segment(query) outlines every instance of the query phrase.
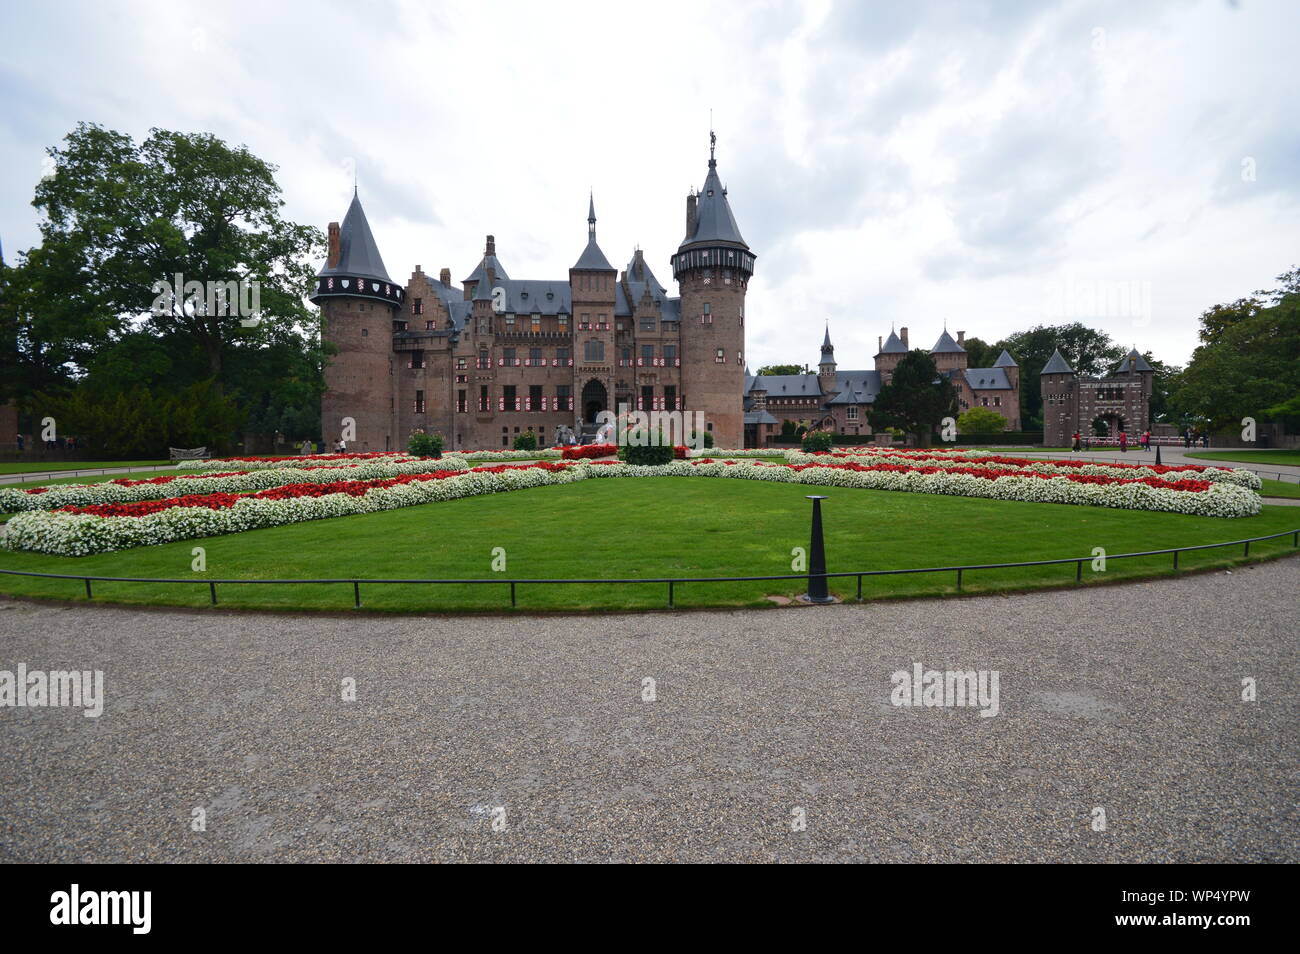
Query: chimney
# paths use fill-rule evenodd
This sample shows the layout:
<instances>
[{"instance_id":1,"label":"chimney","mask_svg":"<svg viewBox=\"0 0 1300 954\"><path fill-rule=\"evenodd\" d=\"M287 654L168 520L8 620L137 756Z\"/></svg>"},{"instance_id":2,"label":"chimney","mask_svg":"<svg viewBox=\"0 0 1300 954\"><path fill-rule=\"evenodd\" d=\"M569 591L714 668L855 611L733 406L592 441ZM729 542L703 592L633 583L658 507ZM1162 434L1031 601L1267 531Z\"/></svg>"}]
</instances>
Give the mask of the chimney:
<instances>
[{"instance_id":1,"label":"chimney","mask_svg":"<svg viewBox=\"0 0 1300 954\"><path fill-rule=\"evenodd\" d=\"M637 248L634 253L633 276L634 280L640 281L644 279L644 262L642 249Z\"/></svg>"},{"instance_id":2,"label":"chimney","mask_svg":"<svg viewBox=\"0 0 1300 954\"><path fill-rule=\"evenodd\" d=\"M878 345L877 354L881 353L883 348L883 337L878 335Z\"/></svg>"},{"instance_id":3,"label":"chimney","mask_svg":"<svg viewBox=\"0 0 1300 954\"><path fill-rule=\"evenodd\" d=\"M444 287L451 288L451 274L450 269L443 267L440 272L440 282Z\"/></svg>"},{"instance_id":4,"label":"chimney","mask_svg":"<svg viewBox=\"0 0 1300 954\"><path fill-rule=\"evenodd\" d=\"M332 268L337 267L340 257L340 226L338 222L331 222L328 226L328 244L327 267Z\"/></svg>"},{"instance_id":5,"label":"chimney","mask_svg":"<svg viewBox=\"0 0 1300 954\"><path fill-rule=\"evenodd\" d=\"M964 345L964 331L957 331L957 343L960 345Z\"/></svg>"},{"instance_id":6,"label":"chimney","mask_svg":"<svg viewBox=\"0 0 1300 954\"><path fill-rule=\"evenodd\" d=\"M686 210L686 237L688 241L695 233L697 222L697 197L693 190L687 197Z\"/></svg>"},{"instance_id":7,"label":"chimney","mask_svg":"<svg viewBox=\"0 0 1300 954\"><path fill-rule=\"evenodd\" d=\"M909 347L908 328L904 326L900 328L900 339L905 349Z\"/></svg>"},{"instance_id":8,"label":"chimney","mask_svg":"<svg viewBox=\"0 0 1300 954\"><path fill-rule=\"evenodd\" d=\"M489 234L486 237L485 256L495 256L495 243L494 236Z\"/></svg>"}]
</instances>

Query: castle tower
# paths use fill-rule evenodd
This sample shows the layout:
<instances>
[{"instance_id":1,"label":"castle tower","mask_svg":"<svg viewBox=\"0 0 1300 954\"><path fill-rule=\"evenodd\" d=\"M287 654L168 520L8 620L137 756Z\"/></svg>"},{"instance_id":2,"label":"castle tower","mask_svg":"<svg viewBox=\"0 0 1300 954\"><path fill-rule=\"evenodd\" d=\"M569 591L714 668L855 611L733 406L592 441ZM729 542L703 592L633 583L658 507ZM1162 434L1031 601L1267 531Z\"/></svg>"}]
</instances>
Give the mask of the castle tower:
<instances>
[{"instance_id":1,"label":"castle tower","mask_svg":"<svg viewBox=\"0 0 1300 954\"><path fill-rule=\"evenodd\" d=\"M889 383L892 378L892 371L907 352L906 342L897 335L892 328L889 337L880 347L874 358L875 368L882 376L883 383Z\"/></svg>"},{"instance_id":2,"label":"castle tower","mask_svg":"<svg viewBox=\"0 0 1300 954\"><path fill-rule=\"evenodd\" d=\"M356 191L342 223L329 223L328 259L319 273L311 301L322 309L322 339L338 348L324 372L326 390L322 397L321 420L322 437L328 449L339 437L354 431L348 445L349 451L380 451L393 449L396 433L392 367L394 321L404 301L404 290L389 279Z\"/></svg>"},{"instance_id":3,"label":"castle tower","mask_svg":"<svg viewBox=\"0 0 1300 954\"><path fill-rule=\"evenodd\" d=\"M994 368L1003 368L1010 383L1013 390L1019 391L1019 369L1017 364L1006 349L1003 349L994 364Z\"/></svg>"},{"instance_id":4,"label":"castle tower","mask_svg":"<svg viewBox=\"0 0 1300 954\"><path fill-rule=\"evenodd\" d=\"M614 370L617 360L614 317L617 273L601 250L596 239L596 220L593 195L589 201L589 237L585 249L569 273L572 301L575 415L589 427L596 423L595 418L602 411L617 411Z\"/></svg>"},{"instance_id":5,"label":"castle tower","mask_svg":"<svg viewBox=\"0 0 1300 954\"><path fill-rule=\"evenodd\" d=\"M1040 389L1042 400L1042 413L1045 446L1069 446L1071 436L1078 427L1076 374L1066 361L1058 348L1040 373Z\"/></svg>"},{"instance_id":6,"label":"castle tower","mask_svg":"<svg viewBox=\"0 0 1300 954\"><path fill-rule=\"evenodd\" d=\"M836 364L834 356L834 349L829 337L829 330L827 325L821 349L821 355L818 367L818 376L819 384L822 394L829 396L835 393L837 389L836 380Z\"/></svg>"},{"instance_id":7,"label":"castle tower","mask_svg":"<svg viewBox=\"0 0 1300 954\"><path fill-rule=\"evenodd\" d=\"M727 193L718 175L715 155L716 137L711 133L710 157L705 182L700 191L687 197L686 236L670 262L681 293L682 398L684 410L704 412L706 427L713 432L715 446L723 448L742 447L744 436L743 409L744 370L744 299L755 258L740 233L727 201Z\"/></svg>"},{"instance_id":8,"label":"castle tower","mask_svg":"<svg viewBox=\"0 0 1300 954\"><path fill-rule=\"evenodd\" d=\"M945 327L940 337L930 351L930 355L941 375L958 372L968 367L968 356L963 346L952 338Z\"/></svg>"}]
</instances>

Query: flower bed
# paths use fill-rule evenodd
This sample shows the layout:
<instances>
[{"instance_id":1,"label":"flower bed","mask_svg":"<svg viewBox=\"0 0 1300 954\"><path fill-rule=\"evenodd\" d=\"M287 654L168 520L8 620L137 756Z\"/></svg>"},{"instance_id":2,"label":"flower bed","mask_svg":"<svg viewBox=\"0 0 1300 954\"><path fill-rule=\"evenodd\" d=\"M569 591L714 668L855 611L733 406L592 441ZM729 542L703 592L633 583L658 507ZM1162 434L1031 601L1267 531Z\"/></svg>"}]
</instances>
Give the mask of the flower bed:
<instances>
[{"instance_id":1,"label":"flower bed","mask_svg":"<svg viewBox=\"0 0 1300 954\"><path fill-rule=\"evenodd\" d=\"M1113 476L1086 474L1051 474L1028 470L1013 471L881 461L823 461L795 465L704 458L658 466L634 466L615 461L540 462L521 466L486 466L466 471L450 469L368 480L316 481L284 484L247 495L224 493L197 494L160 500L112 503L21 513L10 520L2 542L8 548L73 556L352 514L373 512L475 495L599 478L670 476L698 476L764 480L814 485L886 490L1161 511L1221 517L1247 516L1260 512L1260 497L1251 490L1231 483L1187 478L1172 481L1154 476Z\"/></svg>"},{"instance_id":2,"label":"flower bed","mask_svg":"<svg viewBox=\"0 0 1300 954\"><path fill-rule=\"evenodd\" d=\"M448 455L461 458L470 462L501 461L538 460L557 460L561 458L561 452L556 449L539 448L535 450L495 450L455 451Z\"/></svg>"},{"instance_id":3,"label":"flower bed","mask_svg":"<svg viewBox=\"0 0 1300 954\"><path fill-rule=\"evenodd\" d=\"M233 494L264 490L287 484L308 482L327 483L385 478L436 471L463 471L469 468L462 458L449 456L442 458L367 459L356 463L325 464L192 475L167 475L143 479L122 478L98 483L60 485L25 489L17 487L0 488L0 512L20 512L30 510L50 510L70 506L122 503L199 494L222 493ZM287 458L297 463L308 458Z\"/></svg>"},{"instance_id":4,"label":"flower bed","mask_svg":"<svg viewBox=\"0 0 1300 954\"><path fill-rule=\"evenodd\" d=\"M593 444L567 447L563 448L561 456L566 460L581 460L612 456L616 455L618 451L617 445L611 444Z\"/></svg>"},{"instance_id":5,"label":"flower bed","mask_svg":"<svg viewBox=\"0 0 1300 954\"><path fill-rule=\"evenodd\" d=\"M1260 477L1249 470L1198 465L1156 465L1113 463L1092 463L1062 459L1027 458L983 453L958 455L951 452L917 451L886 452L869 455L853 455L834 452L823 454L810 454L795 451L785 454L790 464L807 464L825 460L848 461L868 457L873 461L944 467L948 468L979 467L993 471L1010 472L1030 471L1045 474L1067 476L1073 474L1092 476L1183 478L1229 483L1257 491L1263 486Z\"/></svg>"},{"instance_id":6,"label":"flower bed","mask_svg":"<svg viewBox=\"0 0 1300 954\"><path fill-rule=\"evenodd\" d=\"M284 467L319 466L347 466L363 462L383 459L392 462L399 462L420 459L405 452L367 452L363 453L328 454L273 457L233 457L183 462L186 469L209 470L234 470L275 469Z\"/></svg>"}]
</instances>

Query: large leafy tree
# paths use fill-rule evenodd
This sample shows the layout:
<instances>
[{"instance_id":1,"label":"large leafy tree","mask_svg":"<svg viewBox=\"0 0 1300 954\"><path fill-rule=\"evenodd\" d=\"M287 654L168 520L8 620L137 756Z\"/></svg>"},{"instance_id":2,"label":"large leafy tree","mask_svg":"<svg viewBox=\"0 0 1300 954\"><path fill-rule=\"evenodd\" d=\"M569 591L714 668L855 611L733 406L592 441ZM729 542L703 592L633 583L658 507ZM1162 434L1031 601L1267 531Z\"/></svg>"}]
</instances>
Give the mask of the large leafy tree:
<instances>
[{"instance_id":1,"label":"large leafy tree","mask_svg":"<svg viewBox=\"0 0 1300 954\"><path fill-rule=\"evenodd\" d=\"M927 445L932 434L946 416L956 415L957 392L947 377L940 377L934 361L926 351L917 349L909 352L902 358L894 369L890 383L883 385L868 412L868 419L873 429L878 431L890 427L897 428L915 436L920 445Z\"/></svg>"},{"instance_id":2,"label":"large leafy tree","mask_svg":"<svg viewBox=\"0 0 1300 954\"><path fill-rule=\"evenodd\" d=\"M232 147L209 134L189 134L153 129L140 145L124 134L82 122L59 147L49 148L55 171L37 186L34 205L43 212L42 252L63 264L62 276L76 275L84 287L83 297L97 317L116 316L116 331L139 326L160 337L187 339L203 358L205 374L221 389L230 384L227 363L242 348L293 339L305 349L304 331L315 323L302 298L312 279L313 262L323 255L323 237L319 230L285 221L274 167L240 147ZM238 315L186 301L182 288L159 304L159 282L174 283L178 274L186 281L258 283L263 321L250 329Z\"/></svg>"},{"instance_id":3,"label":"large leafy tree","mask_svg":"<svg viewBox=\"0 0 1300 954\"><path fill-rule=\"evenodd\" d=\"M985 368L992 367L1003 347L1001 343L995 344L989 344L977 337L971 337L964 341L963 346L967 353L967 367L972 368Z\"/></svg>"},{"instance_id":4,"label":"large leafy tree","mask_svg":"<svg viewBox=\"0 0 1300 954\"><path fill-rule=\"evenodd\" d=\"M1038 326L1008 336L1003 343L1020 365L1021 417L1028 429L1042 427L1042 399L1040 387L1040 373L1058 347L1074 370L1082 376L1103 376L1118 364L1126 352L1104 333L1075 322L1056 326Z\"/></svg>"},{"instance_id":5,"label":"large leafy tree","mask_svg":"<svg viewBox=\"0 0 1300 954\"><path fill-rule=\"evenodd\" d=\"M761 367L758 371L758 375L793 375L802 373L803 369L800 365L792 364L775 364Z\"/></svg>"},{"instance_id":6,"label":"large leafy tree","mask_svg":"<svg viewBox=\"0 0 1300 954\"><path fill-rule=\"evenodd\" d=\"M1294 269L1278 277L1281 284L1278 290L1257 292L1255 297L1211 308L1201 316L1201 342L1179 379L1171 400L1180 409L1207 421L1212 429L1237 428L1246 416L1257 420L1280 419L1293 427L1300 423L1300 289L1300 269Z\"/></svg>"}]
</instances>

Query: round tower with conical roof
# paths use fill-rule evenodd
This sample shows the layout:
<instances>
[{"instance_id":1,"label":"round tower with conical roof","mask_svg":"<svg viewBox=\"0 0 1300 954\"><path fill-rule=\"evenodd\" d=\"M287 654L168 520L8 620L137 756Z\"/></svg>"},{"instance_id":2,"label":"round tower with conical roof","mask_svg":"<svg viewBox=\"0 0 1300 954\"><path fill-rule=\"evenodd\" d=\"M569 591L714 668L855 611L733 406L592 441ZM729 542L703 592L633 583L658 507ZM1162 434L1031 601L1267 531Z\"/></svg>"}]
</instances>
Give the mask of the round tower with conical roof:
<instances>
[{"instance_id":1,"label":"round tower with conical roof","mask_svg":"<svg viewBox=\"0 0 1300 954\"><path fill-rule=\"evenodd\" d=\"M714 155L716 137L711 133L710 157L704 186L687 197L686 236L670 262L681 293L682 401L685 412L701 412L718 448L742 447L744 438L744 312L747 284L753 273L755 257L742 237L730 209Z\"/></svg>"},{"instance_id":2,"label":"round tower with conical roof","mask_svg":"<svg viewBox=\"0 0 1300 954\"><path fill-rule=\"evenodd\" d=\"M322 309L322 339L337 350L324 369L325 388L321 406L322 437L328 451L341 436L346 440L349 451L379 451L395 449L396 432L392 366L394 322L404 301L404 289L389 278L356 191L342 223L329 223L328 259L318 275L311 301Z\"/></svg>"}]
</instances>

